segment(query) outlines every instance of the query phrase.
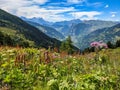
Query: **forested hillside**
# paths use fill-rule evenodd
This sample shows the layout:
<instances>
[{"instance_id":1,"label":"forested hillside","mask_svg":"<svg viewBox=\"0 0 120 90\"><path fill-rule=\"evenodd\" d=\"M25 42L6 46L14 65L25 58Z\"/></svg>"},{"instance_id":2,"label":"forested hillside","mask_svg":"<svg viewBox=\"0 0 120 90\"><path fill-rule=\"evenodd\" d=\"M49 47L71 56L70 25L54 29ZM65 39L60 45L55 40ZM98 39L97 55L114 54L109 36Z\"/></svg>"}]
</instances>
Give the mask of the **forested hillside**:
<instances>
[{"instance_id":1,"label":"forested hillside","mask_svg":"<svg viewBox=\"0 0 120 90\"><path fill-rule=\"evenodd\" d=\"M57 40L49 37L39 30L33 26L27 23L19 18L4 11L0 9L0 31L2 36L3 33L3 36L7 36L6 37L2 37L1 35L1 40L1 44L8 44L8 42L6 42L10 40L4 41L6 40L3 40L7 38L11 39L11 44L9 45L16 45L16 44L24 46L25 43L25 46L36 46L45 47L47 48L49 46L53 46L53 44L55 44L59 46L60 45L60 41ZM10 34L6 32L11 32L11 34Z\"/></svg>"}]
</instances>

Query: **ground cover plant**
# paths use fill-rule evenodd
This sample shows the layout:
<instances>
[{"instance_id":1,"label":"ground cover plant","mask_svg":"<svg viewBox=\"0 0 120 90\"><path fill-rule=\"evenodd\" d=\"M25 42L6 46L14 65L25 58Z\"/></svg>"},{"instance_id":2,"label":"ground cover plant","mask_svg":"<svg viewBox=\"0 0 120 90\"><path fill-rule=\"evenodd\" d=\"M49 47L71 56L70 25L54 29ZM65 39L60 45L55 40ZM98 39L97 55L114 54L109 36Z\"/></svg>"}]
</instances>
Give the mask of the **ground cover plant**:
<instances>
[{"instance_id":1,"label":"ground cover plant","mask_svg":"<svg viewBox=\"0 0 120 90\"><path fill-rule=\"evenodd\" d=\"M97 53L95 52L90 53L82 55L78 54L68 55L65 52L59 53L49 50L43 49L27 48L13 47L9 47L1 46L0 49L0 90L120 90L120 48L112 49L103 49Z\"/></svg>"}]
</instances>

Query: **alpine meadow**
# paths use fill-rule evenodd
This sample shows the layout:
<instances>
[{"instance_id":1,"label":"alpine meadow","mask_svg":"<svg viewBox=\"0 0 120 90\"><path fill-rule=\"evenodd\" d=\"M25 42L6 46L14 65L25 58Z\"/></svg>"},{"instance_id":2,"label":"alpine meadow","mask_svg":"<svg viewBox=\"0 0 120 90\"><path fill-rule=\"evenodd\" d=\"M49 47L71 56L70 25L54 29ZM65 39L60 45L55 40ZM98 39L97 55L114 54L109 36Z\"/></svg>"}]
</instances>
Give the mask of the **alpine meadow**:
<instances>
[{"instance_id":1,"label":"alpine meadow","mask_svg":"<svg viewBox=\"0 0 120 90\"><path fill-rule=\"evenodd\" d=\"M0 0L0 90L120 90L120 15L120 0L114 0L116 1L108 0L48 0Z\"/></svg>"}]
</instances>

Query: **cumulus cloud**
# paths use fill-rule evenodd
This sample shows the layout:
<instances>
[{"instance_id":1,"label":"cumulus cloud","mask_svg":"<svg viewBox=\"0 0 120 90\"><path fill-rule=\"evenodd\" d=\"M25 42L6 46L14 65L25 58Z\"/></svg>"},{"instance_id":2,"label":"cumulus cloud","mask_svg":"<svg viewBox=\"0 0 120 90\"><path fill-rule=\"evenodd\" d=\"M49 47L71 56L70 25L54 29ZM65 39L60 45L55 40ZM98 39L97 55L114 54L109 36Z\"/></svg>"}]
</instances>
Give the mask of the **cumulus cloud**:
<instances>
[{"instance_id":1,"label":"cumulus cloud","mask_svg":"<svg viewBox=\"0 0 120 90\"><path fill-rule=\"evenodd\" d=\"M67 8L63 7L65 8L57 7L56 6L56 10L54 7L50 7L44 8L36 6L31 6L33 7L27 7L19 8L16 14L16 15L20 16L24 16L28 18L39 17L41 17L45 19L45 20L54 21L59 21L63 20L68 19L67 17L61 14L62 13L69 12L70 11L74 11L74 8L72 7Z\"/></svg>"},{"instance_id":2,"label":"cumulus cloud","mask_svg":"<svg viewBox=\"0 0 120 90\"><path fill-rule=\"evenodd\" d=\"M89 11L91 12L73 12L71 13L73 17L78 18L80 18L82 20L86 20L97 19L96 15L97 16L101 14L101 12L93 11Z\"/></svg>"},{"instance_id":3,"label":"cumulus cloud","mask_svg":"<svg viewBox=\"0 0 120 90\"><path fill-rule=\"evenodd\" d=\"M60 14L63 13L73 11L75 11L74 7L68 7L70 8L64 7L52 7L54 6L41 7L41 5L49 1L50 0L1 0L0 3L0 8L9 12L15 15L19 16L23 16L28 18L37 17L41 17L47 20L52 21L58 21L68 19L66 16Z\"/></svg>"},{"instance_id":4,"label":"cumulus cloud","mask_svg":"<svg viewBox=\"0 0 120 90\"><path fill-rule=\"evenodd\" d=\"M25 7L32 7L32 5L36 4L36 3L40 5L45 3L49 0L0 0L0 8L12 13L16 13L14 12L18 10L17 9Z\"/></svg>"},{"instance_id":5,"label":"cumulus cloud","mask_svg":"<svg viewBox=\"0 0 120 90\"><path fill-rule=\"evenodd\" d=\"M102 13L100 12L94 11L86 12L88 11L84 12L79 12L78 10L71 6L67 7L61 6L63 7L59 6L46 6L42 7L41 5L43 5L47 2L49 2L49 0L0 0L0 8L9 12L20 17L23 16L28 18L39 17L37 18L41 17L46 20L49 21L54 21L54 22L58 21L69 20L77 18L82 19L95 19L97 15L99 15ZM68 2L75 3L81 3L87 0L68 0ZM65 14L66 12L67 14L67 15Z\"/></svg>"}]
</instances>

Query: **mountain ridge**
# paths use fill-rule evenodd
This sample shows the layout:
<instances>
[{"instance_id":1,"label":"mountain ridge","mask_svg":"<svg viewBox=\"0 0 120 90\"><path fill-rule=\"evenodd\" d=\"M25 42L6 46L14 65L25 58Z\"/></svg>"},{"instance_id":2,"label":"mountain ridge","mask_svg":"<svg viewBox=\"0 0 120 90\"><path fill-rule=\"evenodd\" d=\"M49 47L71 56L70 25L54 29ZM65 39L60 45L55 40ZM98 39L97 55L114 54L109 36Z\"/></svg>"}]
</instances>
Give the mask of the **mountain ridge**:
<instances>
[{"instance_id":1,"label":"mountain ridge","mask_svg":"<svg viewBox=\"0 0 120 90\"><path fill-rule=\"evenodd\" d=\"M120 22L112 21L96 20L86 20L74 19L76 20L64 21L56 22L51 24L50 27L54 28L55 29L61 33L63 35L65 36L63 37L66 37L70 35L72 38L72 40L75 46L77 46L79 48L83 48L81 44L83 44L83 42L85 38L86 40L85 36L86 38L90 33L94 32L99 29L102 29L111 27L119 23ZM84 44L89 45L85 43L87 42L84 43Z\"/></svg>"},{"instance_id":2,"label":"mountain ridge","mask_svg":"<svg viewBox=\"0 0 120 90\"><path fill-rule=\"evenodd\" d=\"M0 27L5 27L9 29L9 28L12 29L16 30L16 34L21 35L23 35L22 39L23 37L25 40L29 40L34 42L36 46L40 46L43 47L48 48L48 46L51 46L56 43L58 46L59 46L61 42L55 39L49 37L42 32L36 28L34 26L30 25L16 16L9 13L1 9L0 10L0 14L1 12L0 17Z\"/></svg>"},{"instance_id":3,"label":"mountain ridge","mask_svg":"<svg viewBox=\"0 0 120 90\"><path fill-rule=\"evenodd\" d=\"M96 30L97 31L92 32L83 38L82 41L84 44L84 46L82 43L81 47L85 48L86 47L89 45L90 45L91 42L96 41L102 41L107 43L109 41L113 43L114 43L118 40L120 39L120 23L111 27L104 28Z\"/></svg>"},{"instance_id":4,"label":"mountain ridge","mask_svg":"<svg viewBox=\"0 0 120 90\"><path fill-rule=\"evenodd\" d=\"M34 26L44 33L50 37L55 38L59 40L63 40L65 37L59 32L53 28L49 26L44 26L37 23L35 23L30 21L26 22Z\"/></svg>"}]
</instances>

